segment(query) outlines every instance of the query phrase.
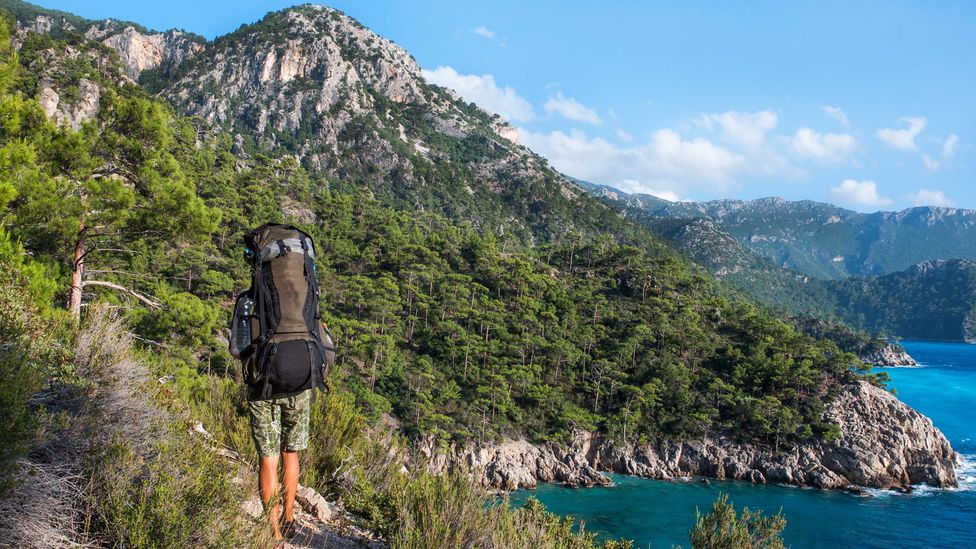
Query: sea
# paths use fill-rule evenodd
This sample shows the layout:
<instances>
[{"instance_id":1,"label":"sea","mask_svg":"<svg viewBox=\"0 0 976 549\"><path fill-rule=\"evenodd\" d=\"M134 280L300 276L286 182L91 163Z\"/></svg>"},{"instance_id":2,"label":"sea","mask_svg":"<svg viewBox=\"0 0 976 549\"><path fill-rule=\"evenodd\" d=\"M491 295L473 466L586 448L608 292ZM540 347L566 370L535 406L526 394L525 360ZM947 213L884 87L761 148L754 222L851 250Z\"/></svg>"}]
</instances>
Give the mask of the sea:
<instances>
[{"instance_id":1,"label":"sea","mask_svg":"<svg viewBox=\"0 0 976 549\"><path fill-rule=\"evenodd\" d=\"M864 495L773 485L756 485L744 482L691 479L676 481L659 481L612 474L614 486L599 488L571 488L546 484L534 490L512 493L511 503L518 506L531 496L543 502L550 511L582 520L585 530L596 533L600 539L625 538L636 540L635 547L669 548L680 545L689 548L688 532L693 527L697 511L707 512L718 495L726 493L737 508L761 509L766 514L782 513L788 522L783 534L786 545L793 548L929 548L976 549L976 345L919 341L902 341L905 348L919 363L918 367L885 368L900 399L931 418L961 456L964 464L956 470L961 484L957 489L916 488L911 495L871 489Z\"/></svg>"}]
</instances>

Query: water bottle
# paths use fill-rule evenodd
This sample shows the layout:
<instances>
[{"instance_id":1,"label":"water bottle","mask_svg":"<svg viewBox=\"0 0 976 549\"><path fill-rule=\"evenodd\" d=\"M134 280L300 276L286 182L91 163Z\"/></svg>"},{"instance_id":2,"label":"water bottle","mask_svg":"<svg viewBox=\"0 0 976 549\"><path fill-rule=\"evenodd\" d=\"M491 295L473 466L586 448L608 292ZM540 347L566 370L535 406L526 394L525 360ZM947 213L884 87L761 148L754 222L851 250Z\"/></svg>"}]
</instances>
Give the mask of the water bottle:
<instances>
[{"instance_id":1,"label":"water bottle","mask_svg":"<svg viewBox=\"0 0 976 549\"><path fill-rule=\"evenodd\" d=\"M254 301L249 295L245 294L239 298L238 306L240 311L235 315L235 343L236 349L240 352L247 348L251 342L251 324L254 311Z\"/></svg>"}]
</instances>

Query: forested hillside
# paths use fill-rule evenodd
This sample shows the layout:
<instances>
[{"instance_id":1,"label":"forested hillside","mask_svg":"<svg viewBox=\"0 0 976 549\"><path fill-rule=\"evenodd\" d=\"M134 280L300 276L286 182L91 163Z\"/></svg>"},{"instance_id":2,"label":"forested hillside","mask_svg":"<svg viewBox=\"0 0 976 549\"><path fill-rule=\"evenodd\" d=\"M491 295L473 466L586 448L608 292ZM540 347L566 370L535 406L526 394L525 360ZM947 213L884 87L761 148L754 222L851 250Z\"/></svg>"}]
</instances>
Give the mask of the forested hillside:
<instances>
[{"instance_id":1,"label":"forested hillside","mask_svg":"<svg viewBox=\"0 0 976 549\"><path fill-rule=\"evenodd\" d=\"M879 277L853 277L839 281L821 282L825 307L853 326L873 331L896 334L908 338L976 342L976 262L961 260L924 262L902 272Z\"/></svg>"}]
</instances>

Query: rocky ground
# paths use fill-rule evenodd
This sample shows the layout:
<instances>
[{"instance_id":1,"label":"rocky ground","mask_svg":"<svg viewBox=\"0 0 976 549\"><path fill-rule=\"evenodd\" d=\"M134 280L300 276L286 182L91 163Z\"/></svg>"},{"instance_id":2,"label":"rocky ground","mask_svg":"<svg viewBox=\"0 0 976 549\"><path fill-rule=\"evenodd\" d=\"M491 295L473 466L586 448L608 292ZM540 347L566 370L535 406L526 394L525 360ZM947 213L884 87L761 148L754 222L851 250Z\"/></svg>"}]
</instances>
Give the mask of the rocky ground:
<instances>
[{"instance_id":1,"label":"rocky ground","mask_svg":"<svg viewBox=\"0 0 976 549\"><path fill-rule=\"evenodd\" d=\"M355 526L353 517L344 511L337 503L329 502L312 488L300 486L296 498L295 514L296 526L294 533L284 544L284 549L334 548L339 549L381 549L389 546L374 533ZM242 513L254 520L264 520L262 505L256 495L242 503Z\"/></svg>"},{"instance_id":2,"label":"rocky ground","mask_svg":"<svg viewBox=\"0 0 976 549\"><path fill-rule=\"evenodd\" d=\"M745 444L717 435L681 442L662 442L646 445L622 446L596 435L579 432L568 448L553 444L536 445L522 440L487 446L469 446L436 453L428 444L424 452L430 457L430 467L436 471L459 466L482 471L482 482L488 487L505 490L535 487L538 482L557 482L581 486L604 485L610 482L603 472L612 472L665 480L693 476L806 486L824 489L859 489L863 487L910 490L912 485L922 484L940 487L957 486L955 467L957 456L944 436L929 419L900 401L890 393L865 381L845 386L839 397L828 406L826 417L841 427L841 437L833 442L810 442L777 452L766 446Z\"/></svg>"}]
</instances>

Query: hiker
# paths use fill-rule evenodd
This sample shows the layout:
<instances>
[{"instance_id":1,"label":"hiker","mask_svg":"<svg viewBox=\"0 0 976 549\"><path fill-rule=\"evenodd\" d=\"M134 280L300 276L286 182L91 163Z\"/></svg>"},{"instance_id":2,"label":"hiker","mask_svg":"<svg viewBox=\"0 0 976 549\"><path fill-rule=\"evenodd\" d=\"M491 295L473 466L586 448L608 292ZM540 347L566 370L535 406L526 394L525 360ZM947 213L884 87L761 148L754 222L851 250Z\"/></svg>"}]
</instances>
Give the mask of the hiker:
<instances>
[{"instance_id":1,"label":"hiker","mask_svg":"<svg viewBox=\"0 0 976 549\"><path fill-rule=\"evenodd\" d=\"M265 224L247 233L244 238L246 257L252 266L251 288L237 297L232 322L230 344L231 354L242 360L244 380L249 385L248 398L249 421L259 460L259 490L276 540L282 540L294 531L294 503L299 477L299 452L306 449L309 441L310 415L316 389L325 389L325 379L336 355L332 337L321 320L319 309L319 286L315 275L314 246L310 236L290 225ZM278 471L279 462L283 468L282 481L283 489L279 488Z\"/></svg>"}]
</instances>

